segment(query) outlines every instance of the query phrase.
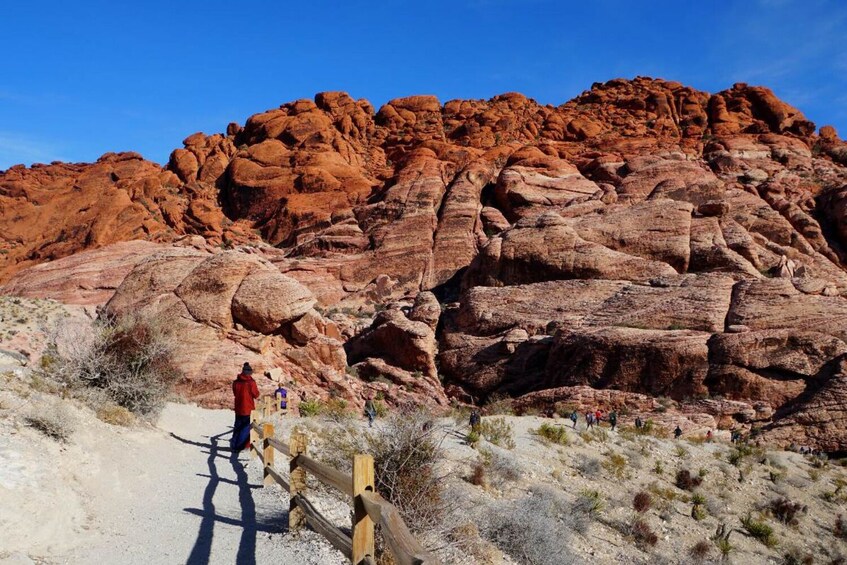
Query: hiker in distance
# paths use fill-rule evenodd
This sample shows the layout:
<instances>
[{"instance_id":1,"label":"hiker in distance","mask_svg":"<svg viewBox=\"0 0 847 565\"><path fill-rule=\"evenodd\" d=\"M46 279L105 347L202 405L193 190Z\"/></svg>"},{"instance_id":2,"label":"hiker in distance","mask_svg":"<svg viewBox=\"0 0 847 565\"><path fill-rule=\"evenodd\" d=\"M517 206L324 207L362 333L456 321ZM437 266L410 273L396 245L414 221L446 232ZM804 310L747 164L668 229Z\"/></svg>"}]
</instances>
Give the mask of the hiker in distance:
<instances>
[{"instance_id":1,"label":"hiker in distance","mask_svg":"<svg viewBox=\"0 0 847 565\"><path fill-rule=\"evenodd\" d=\"M373 401L372 395L369 395L365 403L364 410L369 422L369 427L373 427L373 422L376 416L376 410Z\"/></svg>"},{"instance_id":2,"label":"hiker in distance","mask_svg":"<svg viewBox=\"0 0 847 565\"><path fill-rule=\"evenodd\" d=\"M257 385L252 376L253 370L249 363L245 361L241 371L233 382L232 387L234 398L235 421L230 446L233 453L250 448L250 414L255 408L255 401L260 395Z\"/></svg>"}]
</instances>

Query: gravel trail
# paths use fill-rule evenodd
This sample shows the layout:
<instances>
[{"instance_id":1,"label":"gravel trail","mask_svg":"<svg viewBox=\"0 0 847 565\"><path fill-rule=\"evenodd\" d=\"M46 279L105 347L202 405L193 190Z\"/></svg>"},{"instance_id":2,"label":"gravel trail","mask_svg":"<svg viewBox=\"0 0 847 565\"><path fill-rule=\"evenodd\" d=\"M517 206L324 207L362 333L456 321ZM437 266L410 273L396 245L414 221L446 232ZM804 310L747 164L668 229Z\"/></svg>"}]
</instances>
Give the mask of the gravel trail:
<instances>
[{"instance_id":1,"label":"gravel trail","mask_svg":"<svg viewBox=\"0 0 847 565\"><path fill-rule=\"evenodd\" d=\"M262 487L260 463L243 453L235 458L227 451L233 412L225 410L208 410L189 405L168 404L157 425L158 429L133 435L120 445L107 447L109 456L100 458L99 479L91 482L94 541L68 556L68 563L177 564L244 564L265 563L330 565L345 562L343 556L312 531L305 531L298 538L287 532L288 497L278 486Z\"/></svg>"}]
</instances>

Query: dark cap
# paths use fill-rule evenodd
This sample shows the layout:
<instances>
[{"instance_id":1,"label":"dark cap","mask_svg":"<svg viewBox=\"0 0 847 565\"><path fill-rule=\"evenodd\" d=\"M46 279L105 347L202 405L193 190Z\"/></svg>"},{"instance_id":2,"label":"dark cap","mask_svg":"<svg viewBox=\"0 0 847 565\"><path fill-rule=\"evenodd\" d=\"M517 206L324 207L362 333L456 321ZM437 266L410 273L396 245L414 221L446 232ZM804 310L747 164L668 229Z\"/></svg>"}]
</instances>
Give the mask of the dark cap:
<instances>
[{"instance_id":1,"label":"dark cap","mask_svg":"<svg viewBox=\"0 0 847 565\"><path fill-rule=\"evenodd\" d=\"M253 373L253 370L248 361L243 364L242 370L242 374L249 375Z\"/></svg>"}]
</instances>

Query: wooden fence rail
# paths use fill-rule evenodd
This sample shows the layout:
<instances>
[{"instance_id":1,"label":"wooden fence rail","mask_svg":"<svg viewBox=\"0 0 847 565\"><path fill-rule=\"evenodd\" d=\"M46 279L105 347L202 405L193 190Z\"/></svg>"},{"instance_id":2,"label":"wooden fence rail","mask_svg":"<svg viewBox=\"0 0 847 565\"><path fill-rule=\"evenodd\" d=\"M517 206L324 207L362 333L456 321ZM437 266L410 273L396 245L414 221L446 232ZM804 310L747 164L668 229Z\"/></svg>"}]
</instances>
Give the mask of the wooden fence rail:
<instances>
[{"instance_id":1,"label":"wooden fence rail","mask_svg":"<svg viewBox=\"0 0 847 565\"><path fill-rule=\"evenodd\" d=\"M307 524L326 539L356 565L375 565L374 524L379 524L386 543L398 565L440 565L439 561L426 551L412 535L396 508L377 493L374 486L374 463L371 455L355 455L351 475L308 457L308 440L304 433L293 431L287 445L274 437L275 432L272 424L261 421L276 410L267 400L262 408L251 413L251 457L258 457L263 463L263 485L268 486L275 483L290 493L289 530L295 532ZM321 515L307 499L306 473L353 498L352 537ZM275 451L287 457L289 465L289 478L285 479L274 466Z\"/></svg>"}]
</instances>

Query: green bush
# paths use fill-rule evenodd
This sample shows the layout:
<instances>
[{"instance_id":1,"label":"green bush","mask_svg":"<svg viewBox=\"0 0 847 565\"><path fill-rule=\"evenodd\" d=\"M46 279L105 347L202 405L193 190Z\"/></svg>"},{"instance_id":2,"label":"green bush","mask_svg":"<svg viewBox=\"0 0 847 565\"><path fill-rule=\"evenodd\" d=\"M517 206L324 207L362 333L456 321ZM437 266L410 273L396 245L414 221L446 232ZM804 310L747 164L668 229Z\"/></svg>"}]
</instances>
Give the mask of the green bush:
<instances>
[{"instance_id":1,"label":"green bush","mask_svg":"<svg viewBox=\"0 0 847 565\"><path fill-rule=\"evenodd\" d=\"M479 432L486 440L495 445L509 449L515 448L514 434L512 425L506 421L502 416L497 418L485 418L481 420Z\"/></svg>"},{"instance_id":2,"label":"green bush","mask_svg":"<svg viewBox=\"0 0 847 565\"><path fill-rule=\"evenodd\" d=\"M561 445L567 446L569 443L569 438L564 426L555 426L544 422L538 429L534 431L535 434L550 442Z\"/></svg>"},{"instance_id":3,"label":"green bush","mask_svg":"<svg viewBox=\"0 0 847 565\"><path fill-rule=\"evenodd\" d=\"M318 415L321 411L322 407L320 401L316 399L311 400L305 400L299 403L299 412L301 417L313 417Z\"/></svg>"},{"instance_id":4,"label":"green bush","mask_svg":"<svg viewBox=\"0 0 847 565\"><path fill-rule=\"evenodd\" d=\"M774 548L778 543L772 527L760 520L755 520L749 513L741 519L742 525L749 535L759 541L768 548Z\"/></svg>"},{"instance_id":5,"label":"green bush","mask_svg":"<svg viewBox=\"0 0 847 565\"><path fill-rule=\"evenodd\" d=\"M624 479L628 477L627 466L627 459L622 455L612 452L608 452L602 464L605 469L613 478L620 479Z\"/></svg>"}]
</instances>

